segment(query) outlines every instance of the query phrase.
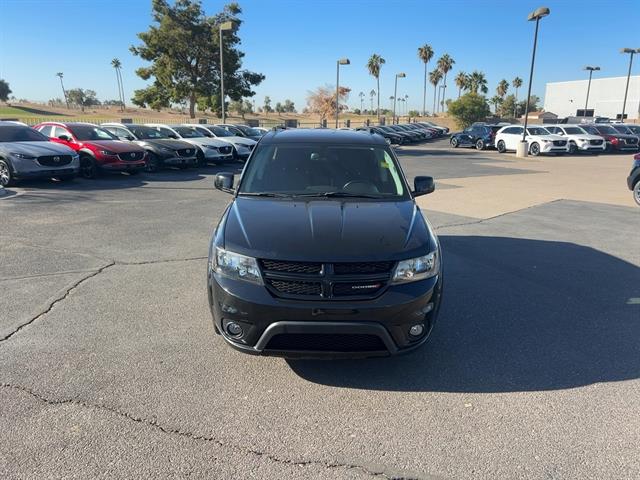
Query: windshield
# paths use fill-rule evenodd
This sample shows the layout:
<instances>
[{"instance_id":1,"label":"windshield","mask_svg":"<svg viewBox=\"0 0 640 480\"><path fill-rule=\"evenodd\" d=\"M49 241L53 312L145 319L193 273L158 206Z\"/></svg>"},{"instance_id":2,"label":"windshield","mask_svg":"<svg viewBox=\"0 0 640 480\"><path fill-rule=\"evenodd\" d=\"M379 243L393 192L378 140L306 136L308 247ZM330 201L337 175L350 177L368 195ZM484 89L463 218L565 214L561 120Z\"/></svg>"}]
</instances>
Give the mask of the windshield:
<instances>
[{"instance_id":1,"label":"windshield","mask_svg":"<svg viewBox=\"0 0 640 480\"><path fill-rule=\"evenodd\" d=\"M234 136L222 127L214 126L207 126L207 127L215 136L220 137L227 137Z\"/></svg>"},{"instance_id":2,"label":"windshield","mask_svg":"<svg viewBox=\"0 0 640 480\"><path fill-rule=\"evenodd\" d=\"M161 132L156 129L150 127L142 126L132 126L128 128L133 134L133 135L139 139L159 139L168 138Z\"/></svg>"},{"instance_id":3,"label":"windshield","mask_svg":"<svg viewBox=\"0 0 640 480\"><path fill-rule=\"evenodd\" d=\"M528 126L527 131L529 135L549 135L550 133L545 129L541 127L529 127Z\"/></svg>"},{"instance_id":4,"label":"windshield","mask_svg":"<svg viewBox=\"0 0 640 480\"><path fill-rule=\"evenodd\" d=\"M72 125L74 126L69 126L69 128L77 140L83 141L102 140L117 140L117 137L106 130L102 128L94 126L88 125Z\"/></svg>"},{"instance_id":5,"label":"windshield","mask_svg":"<svg viewBox=\"0 0 640 480\"><path fill-rule=\"evenodd\" d=\"M181 137L186 138L195 138L204 137L204 134L191 127L173 127L173 128Z\"/></svg>"},{"instance_id":6,"label":"windshield","mask_svg":"<svg viewBox=\"0 0 640 480\"><path fill-rule=\"evenodd\" d=\"M261 134L262 133L250 127L243 125L237 125L236 127L240 130L246 135L251 136L260 136Z\"/></svg>"},{"instance_id":7,"label":"windshield","mask_svg":"<svg viewBox=\"0 0 640 480\"><path fill-rule=\"evenodd\" d=\"M569 135L584 134L586 133L582 128L578 127L565 127L564 129L565 133Z\"/></svg>"},{"instance_id":8,"label":"windshield","mask_svg":"<svg viewBox=\"0 0 640 480\"><path fill-rule=\"evenodd\" d=\"M619 125L615 125L611 128L613 128L620 133L625 134L629 134L631 133L629 129L625 126Z\"/></svg>"},{"instance_id":9,"label":"windshield","mask_svg":"<svg viewBox=\"0 0 640 480\"><path fill-rule=\"evenodd\" d=\"M19 125L6 125L4 126L0 126L0 142L20 142L43 141L49 141L50 138L31 128Z\"/></svg>"},{"instance_id":10,"label":"windshield","mask_svg":"<svg viewBox=\"0 0 640 480\"><path fill-rule=\"evenodd\" d=\"M615 129L610 126L598 125L597 127L593 127L597 130L597 132L604 134L615 135L619 133Z\"/></svg>"},{"instance_id":11,"label":"windshield","mask_svg":"<svg viewBox=\"0 0 640 480\"><path fill-rule=\"evenodd\" d=\"M334 145L318 144L269 144L258 149L247 166L238 194L274 193L278 194L320 196L327 194L395 199L406 198L407 190L399 168L392 154L384 147Z\"/></svg>"}]
</instances>

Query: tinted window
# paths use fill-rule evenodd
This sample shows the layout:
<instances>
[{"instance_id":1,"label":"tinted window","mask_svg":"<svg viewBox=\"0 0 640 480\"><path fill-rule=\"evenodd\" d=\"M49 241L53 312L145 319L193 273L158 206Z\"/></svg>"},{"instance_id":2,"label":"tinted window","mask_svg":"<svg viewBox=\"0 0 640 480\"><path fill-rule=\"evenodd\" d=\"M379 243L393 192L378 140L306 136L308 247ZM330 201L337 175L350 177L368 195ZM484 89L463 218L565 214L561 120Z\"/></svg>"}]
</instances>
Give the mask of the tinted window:
<instances>
[{"instance_id":1,"label":"tinted window","mask_svg":"<svg viewBox=\"0 0 640 480\"><path fill-rule=\"evenodd\" d=\"M224 128L231 133L236 136L245 136L245 134L239 129L235 127L231 126L225 126L222 128Z\"/></svg>"},{"instance_id":2,"label":"tinted window","mask_svg":"<svg viewBox=\"0 0 640 480\"><path fill-rule=\"evenodd\" d=\"M224 137L233 136L233 135L223 128L216 126L208 126L207 128L216 136L220 137Z\"/></svg>"},{"instance_id":3,"label":"tinted window","mask_svg":"<svg viewBox=\"0 0 640 480\"><path fill-rule=\"evenodd\" d=\"M577 135L586 133L582 128L578 127L565 127L564 130L566 134L573 135Z\"/></svg>"},{"instance_id":4,"label":"tinted window","mask_svg":"<svg viewBox=\"0 0 640 480\"><path fill-rule=\"evenodd\" d=\"M383 147L318 145L310 144L268 144L259 148L248 165L239 190L240 194L263 192L290 194L320 194L328 192L340 192L371 195L383 198L396 198L405 197L407 193L398 165L389 150Z\"/></svg>"},{"instance_id":5,"label":"tinted window","mask_svg":"<svg viewBox=\"0 0 640 480\"><path fill-rule=\"evenodd\" d=\"M42 141L49 141L49 138L41 133L31 128L18 125L8 125L4 126L0 126L0 142L19 142Z\"/></svg>"},{"instance_id":6,"label":"tinted window","mask_svg":"<svg viewBox=\"0 0 640 480\"><path fill-rule=\"evenodd\" d=\"M102 140L113 140L118 138L106 130L102 128L96 126L88 125L75 125L70 128L76 139L81 141Z\"/></svg>"},{"instance_id":7,"label":"tinted window","mask_svg":"<svg viewBox=\"0 0 640 480\"><path fill-rule=\"evenodd\" d=\"M134 136L140 139L154 139L169 138L165 134L157 129L151 127L141 126L131 126L130 129Z\"/></svg>"},{"instance_id":8,"label":"tinted window","mask_svg":"<svg viewBox=\"0 0 640 480\"><path fill-rule=\"evenodd\" d=\"M595 126L595 130L600 133L603 134L615 135L619 133L613 128L610 126L600 125L596 127Z\"/></svg>"},{"instance_id":9,"label":"tinted window","mask_svg":"<svg viewBox=\"0 0 640 480\"><path fill-rule=\"evenodd\" d=\"M52 128L53 134L52 136L58 138L63 135L72 138L72 135L66 128L58 126L56 126Z\"/></svg>"},{"instance_id":10,"label":"tinted window","mask_svg":"<svg viewBox=\"0 0 640 480\"><path fill-rule=\"evenodd\" d=\"M202 137L205 135L204 134L191 127L174 127L174 130L178 132L182 137L187 138L197 138Z\"/></svg>"},{"instance_id":11,"label":"tinted window","mask_svg":"<svg viewBox=\"0 0 640 480\"><path fill-rule=\"evenodd\" d=\"M39 130L42 134L47 136L51 136L53 128L51 125L47 125L40 127Z\"/></svg>"},{"instance_id":12,"label":"tinted window","mask_svg":"<svg viewBox=\"0 0 640 480\"><path fill-rule=\"evenodd\" d=\"M548 135L549 133L545 128L539 127L529 127L528 126L527 131L529 135Z\"/></svg>"},{"instance_id":13,"label":"tinted window","mask_svg":"<svg viewBox=\"0 0 640 480\"><path fill-rule=\"evenodd\" d=\"M631 133L629 129L627 127L620 125L615 125L611 128L613 128L620 133L625 134L629 134Z\"/></svg>"}]
</instances>

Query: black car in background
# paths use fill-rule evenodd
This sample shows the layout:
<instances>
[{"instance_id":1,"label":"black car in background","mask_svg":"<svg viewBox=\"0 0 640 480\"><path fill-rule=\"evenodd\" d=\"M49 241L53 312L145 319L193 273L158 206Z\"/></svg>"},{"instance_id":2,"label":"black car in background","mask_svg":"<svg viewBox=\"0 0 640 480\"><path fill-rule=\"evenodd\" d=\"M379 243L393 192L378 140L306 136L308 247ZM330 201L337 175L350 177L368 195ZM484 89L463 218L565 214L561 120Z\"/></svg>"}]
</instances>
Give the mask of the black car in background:
<instances>
[{"instance_id":1,"label":"black car in background","mask_svg":"<svg viewBox=\"0 0 640 480\"><path fill-rule=\"evenodd\" d=\"M379 127L369 127L365 126L356 128L356 131L366 132L380 135L387 140L389 144L400 145L405 143L405 138L398 134L386 131Z\"/></svg>"},{"instance_id":2,"label":"black car in background","mask_svg":"<svg viewBox=\"0 0 640 480\"><path fill-rule=\"evenodd\" d=\"M406 130L399 125L389 125L385 127L391 130L391 131L399 133L403 133L408 136L411 142L418 142L422 140L423 136L416 132L410 130Z\"/></svg>"},{"instance_id":3,"label":"black car in background","mask_svg":"<svg viewBox=\"0 0 640 480\"><path fill-rule=\"evenodd\" d=\"M504 125L473 125L460 132L452 134L450 141L451 146L455 148L460 147L474 147L478 150L482 150L495 147L494 145L496 132L501 129Z\"/></svg>"},{"instance_id":4,"label":"black car in background","mask_svg":"<svg viewBox=\"0 0 640 480\"><path fill-rule=\"evenodd\" d=\"M173 139L166 136L159 130L151 127L135 124L111 123L105 123L100 126L123 141L130 141L144 148L147 152L147 171L152 172L158 171L161 167L172 166L180 168L186 168L190 166L196 166L197 162L197 148L193 145L184 141Z\"/></svg>"},{"instance_id":5,"label":"black car in background","mask_svg":"<svg viewBox=\"0 0 640 480\"><path fill-rule=\"evenodd\" d=\"M623 133L621 133L609 124L582 124L581 127L589 133L592 134L602 136L605 140L607 144L607 152L617 151L619 152L626 151L638 151L640 142L639 138L637 136Z\"/></svg>"},{"instance_id":6,"label":"black car in background","mask_svg":"<svg viewBox=\"0 0 640 480\"><path fill-rule=\"evenodd\" d=\"M391 134L398 135L403 138L403 144L410 143L417 141L417 136L408 132L406 132L400 129L395 129L388 125L376 127L383 131Z\"/></svg>"}]
</instances>

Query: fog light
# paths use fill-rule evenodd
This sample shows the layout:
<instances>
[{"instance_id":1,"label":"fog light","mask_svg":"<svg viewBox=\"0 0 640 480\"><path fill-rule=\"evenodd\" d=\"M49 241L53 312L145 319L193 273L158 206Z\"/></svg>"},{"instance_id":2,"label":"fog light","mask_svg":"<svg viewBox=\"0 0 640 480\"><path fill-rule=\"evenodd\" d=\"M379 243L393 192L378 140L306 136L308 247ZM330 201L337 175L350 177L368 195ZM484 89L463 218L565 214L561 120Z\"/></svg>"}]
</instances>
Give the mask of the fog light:
<instances>
[{"instance_id":1,"label":"fog light","mask_svg":"<svg viewBox=\"0 0 640 480\"><path fill-rule=\"evenodd\" d=\"M417 324L410 327L409 334L414 337L417 337L422 335L424 331L424 326L421 324Z\"/></svg>"},{"instance_id":2,"label":"fog light","mask_svg":"<svg viewBox=\"0 0 640 480\"><path fill-rule=\"evenodd\" d=\"M228 334L234 337L238 337L243 335L243 331L242 327L238 324L234 322L229 322L226 326L226 330Z\"/></svg>"}]
</instances>

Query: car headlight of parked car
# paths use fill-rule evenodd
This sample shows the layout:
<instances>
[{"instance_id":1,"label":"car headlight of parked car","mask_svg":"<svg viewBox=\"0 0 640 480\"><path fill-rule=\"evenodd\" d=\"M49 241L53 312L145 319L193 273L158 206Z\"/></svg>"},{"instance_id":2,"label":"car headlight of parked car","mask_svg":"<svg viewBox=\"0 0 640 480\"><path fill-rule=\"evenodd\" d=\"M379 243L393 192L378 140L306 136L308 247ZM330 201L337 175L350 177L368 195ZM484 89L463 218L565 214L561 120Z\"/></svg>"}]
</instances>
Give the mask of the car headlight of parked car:
<instances>
[{"instance_id":1,"label":"car headlight of parked car","mask_svg":"<svg viewBox=\"0 0 640 480\"><path fill-rule=\"evenodd\" d=\"M99 153L106 156L113 156L117 155L117 153L112 151L106 150L99 150Z\"/></svg>"},{"instance_id":2,"label":"car headlight of parked car","mask_svg":"<svg viewBox=\"0 0 640 480\"><path fill-rule=\"evenodd\" d=\"M15 157L21 159L30 160L34 160L38 157L36 157L32 155L16 152L12 152L11 155Z\"/></svg>"},{"instance_id":3,"label":"car headlight of parked car","mask_svg":"<svg viewBox=\"0 0 640 480\"><path fill-rule=\"evenodd\" d=\"M212 262L211 268L218 274L234 279L241 280L263 285L263 282L257 262L255 258L246 256L225 250L221 248L216 248L215 256Z\"/></svg>"},{"instance_id":4,"label":"car headlight of parked car","mask_svg":"<svg viewBox=\"0 0 640 480\"><path fill-rule=\"evenodd\" d=\"M158 146L158 149L161 151L168 153L174 153L175 150L169 147L162 146Z\"/></svg>"},{"instance_id":5,"label":"car headlight of parked car","mask_svg":"<svg viewBox=\"0 0 640 480\"><path fill-rule=\"evenodd\" d=\"M205 145L206 148L217 151L218 149L218 147L217 146L209 145Z\"/></svg>"},{"instance_id":6,"label":"car headlight of parked car","mask_svg":"<svg viewBox=\"0 0 640 480\"><path fill-rule=\"evenodd\" d=\"M439 256L437 250L426 255L419 257L400 261L396 268L392 279L392 283L406 283L431 278L439 273Z\"/></svg>"}]
</instances>

